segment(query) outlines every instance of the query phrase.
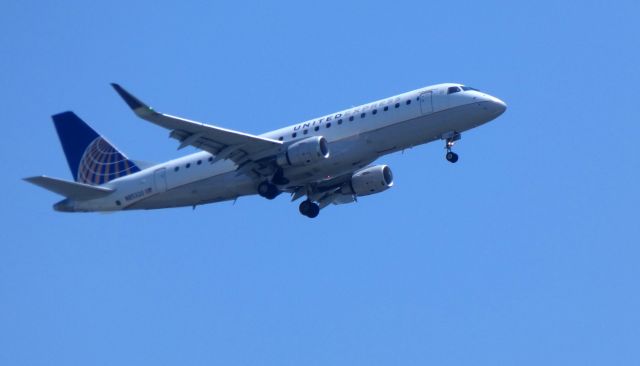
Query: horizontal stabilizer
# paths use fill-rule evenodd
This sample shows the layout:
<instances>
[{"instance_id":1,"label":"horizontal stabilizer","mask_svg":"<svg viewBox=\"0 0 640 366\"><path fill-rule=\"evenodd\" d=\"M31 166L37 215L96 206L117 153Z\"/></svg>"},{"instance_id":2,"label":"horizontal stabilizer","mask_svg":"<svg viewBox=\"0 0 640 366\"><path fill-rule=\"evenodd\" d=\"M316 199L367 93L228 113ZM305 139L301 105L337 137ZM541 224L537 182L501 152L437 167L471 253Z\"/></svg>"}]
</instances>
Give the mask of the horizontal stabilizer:
<instances>
[{"instance_id":1,"label":"horizontal stabilizer","mask_svg":"<svg viewBox=\"0 0 640 366\"><path fill-rule=\"evenodd\" d=\"M115 191L112 189L101 187L49 177L43 176L38 176L34 177L24 178L24 180L53 192L74 200L88 200L106 196Z\"/></svg>"}]
</instances>

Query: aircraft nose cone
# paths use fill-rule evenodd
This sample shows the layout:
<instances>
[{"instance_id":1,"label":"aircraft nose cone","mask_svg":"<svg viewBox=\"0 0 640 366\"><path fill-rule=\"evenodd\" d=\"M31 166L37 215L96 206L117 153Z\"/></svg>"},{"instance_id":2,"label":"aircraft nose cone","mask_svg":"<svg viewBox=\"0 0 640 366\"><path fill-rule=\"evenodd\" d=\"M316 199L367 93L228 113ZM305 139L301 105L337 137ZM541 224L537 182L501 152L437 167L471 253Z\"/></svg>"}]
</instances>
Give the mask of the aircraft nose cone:
<instances>
[{"instance_id":1,"label":"aircraft nose cone","mask_svg":"<svg viewBox=\"0 0 640 366\"><path fill-rule=\"evenodd\" d=\"M507 104L503 101L499 99L498 98L497 102L499 106L500 112L501 114L505 112L507 108Z\"/></svg>"},{"instance_id":2,"label":"aircraft nose cone","mask_svg":"<svg viewBox=\"0 0 640 366\"><path fill-rule=\"evenodd\" d=\"M497 98L493 97L492 100L492 105L495 111L497 117L498 116L502 114L506 111L507 107L506 103L503 101Z\"/></svg>"}]
</instances>

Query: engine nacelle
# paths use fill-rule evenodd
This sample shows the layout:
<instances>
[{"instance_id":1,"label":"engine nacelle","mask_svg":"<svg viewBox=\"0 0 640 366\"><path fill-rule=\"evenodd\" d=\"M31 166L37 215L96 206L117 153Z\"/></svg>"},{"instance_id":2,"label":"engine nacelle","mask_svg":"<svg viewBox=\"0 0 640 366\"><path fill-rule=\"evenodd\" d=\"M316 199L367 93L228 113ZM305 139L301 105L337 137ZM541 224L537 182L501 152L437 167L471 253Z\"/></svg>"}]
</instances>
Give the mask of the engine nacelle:
<instances>
[{"instance_id":1,"label":"engine nacelle","mask_svg":"<svg viewBox=\"0 0 640 366\"><path fill-rule=\"evenodd\" d=\"M325 159L329 158L330 155L327 141L323 136L314 136L299 141L289 146L284 154L279 155L277 158L277 164L281 166L300 166L311 165Z\"/></svg>"},{"instance_id":2,"label":"engine nacelle","mask_svg":"<svg viewBox=\"0 0 640 366\"><path fill-rule=\"evenodd\" d=\"M357 196L365 196L385 191L393 186L393 175L388 165L378 165L371 167L365 168L355 172L352 177L350 182L345 185L342 189L342 193L353 194Z\"/></svg>"}]
</instances>

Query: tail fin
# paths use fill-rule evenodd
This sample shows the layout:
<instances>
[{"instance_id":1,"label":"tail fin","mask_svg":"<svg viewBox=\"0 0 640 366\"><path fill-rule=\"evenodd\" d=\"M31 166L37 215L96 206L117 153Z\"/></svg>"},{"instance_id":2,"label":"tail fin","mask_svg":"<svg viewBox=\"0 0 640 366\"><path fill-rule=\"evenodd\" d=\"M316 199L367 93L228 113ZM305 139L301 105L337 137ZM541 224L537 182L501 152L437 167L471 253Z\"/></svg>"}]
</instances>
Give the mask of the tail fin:
<instances>
[{"instance_id":1,"label":"tail fin","mask_svg":"<svg viewBox=\"0 0 640 366\"><path fill-rule=\"evenodd\" d=\"M68 111L52 116L56 130L63 148L70 169L76 182L94 185L100 185L117 178L140 171L139 167L118 150L105 139L99 135L73 112Z\"/></svg>"}]
</instances>

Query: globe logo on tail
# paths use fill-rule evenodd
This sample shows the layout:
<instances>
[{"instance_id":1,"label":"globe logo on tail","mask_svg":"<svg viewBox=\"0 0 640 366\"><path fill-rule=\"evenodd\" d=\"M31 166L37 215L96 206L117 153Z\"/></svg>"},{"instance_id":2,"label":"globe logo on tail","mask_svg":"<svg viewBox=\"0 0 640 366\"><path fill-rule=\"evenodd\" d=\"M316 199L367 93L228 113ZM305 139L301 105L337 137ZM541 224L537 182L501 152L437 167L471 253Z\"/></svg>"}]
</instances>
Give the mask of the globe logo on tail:
<instances>
[{"instance_id":1,"label":"globe logo on tail","mask_svg":"<svg viewBox=\"0 0 640 366\"><path fill-rule=\"evenodd\" d=\"M112 146L111 144L101 137L98 137L90 143L86 149L80 161L78 172L77 181L88 184L95 185L100 185L108 182L114 179L140 171L138 167Z\"/></svg>"}]
</instances>

